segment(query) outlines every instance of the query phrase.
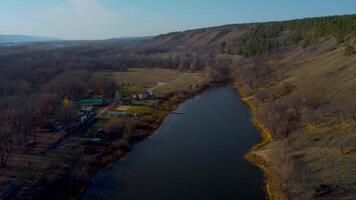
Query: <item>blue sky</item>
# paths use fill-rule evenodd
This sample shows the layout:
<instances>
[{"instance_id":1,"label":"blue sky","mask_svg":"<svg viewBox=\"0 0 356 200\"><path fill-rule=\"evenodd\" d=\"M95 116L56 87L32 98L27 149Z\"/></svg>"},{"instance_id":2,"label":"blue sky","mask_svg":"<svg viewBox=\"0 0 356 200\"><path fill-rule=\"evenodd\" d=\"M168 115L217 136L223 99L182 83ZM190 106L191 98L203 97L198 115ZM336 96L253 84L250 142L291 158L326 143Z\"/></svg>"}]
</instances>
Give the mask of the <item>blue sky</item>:
<instances>
[{"instance_id":1,"label":"blue sky","mask_svg":"<svg viewBox=\"0 0 356 200\"><path fill-rule=\"evenodd\" d=\"M318 16L348 14L356 14L356 0L0 0L0 34L21 34L46 36L67 39L101 39L119 37L153 35L175 31L234 23L242 23L264 21L282 20Z\"/></svg>"}]
</instances>

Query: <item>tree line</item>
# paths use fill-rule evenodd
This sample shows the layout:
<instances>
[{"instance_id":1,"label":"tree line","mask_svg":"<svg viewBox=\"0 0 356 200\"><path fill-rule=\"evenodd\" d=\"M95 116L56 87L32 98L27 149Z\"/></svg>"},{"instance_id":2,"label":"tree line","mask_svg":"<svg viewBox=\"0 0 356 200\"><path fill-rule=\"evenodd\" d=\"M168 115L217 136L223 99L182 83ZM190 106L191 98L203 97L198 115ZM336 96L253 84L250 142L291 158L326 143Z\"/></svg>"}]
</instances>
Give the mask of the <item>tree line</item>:
<instances>
[{"instance_id":1,"label":"tree line","mask_svg":"<svg viewBox=\"0 0 356 200\"><path fill-rule=\"evenodd\" d=\"M252 56L275 52L279 49L298 44L303 48L305 48L319 41L324 38L333 37L338 43L342 43L346 41L351 37L356 38L356 14L352 15L334 16L302 19L280 22L259 23L251 25L251 28L239 38L232 42L223 42L221 45L221 49L222 53L237 54L243 55L247 57Z\"/></svg>"}]
</instances>

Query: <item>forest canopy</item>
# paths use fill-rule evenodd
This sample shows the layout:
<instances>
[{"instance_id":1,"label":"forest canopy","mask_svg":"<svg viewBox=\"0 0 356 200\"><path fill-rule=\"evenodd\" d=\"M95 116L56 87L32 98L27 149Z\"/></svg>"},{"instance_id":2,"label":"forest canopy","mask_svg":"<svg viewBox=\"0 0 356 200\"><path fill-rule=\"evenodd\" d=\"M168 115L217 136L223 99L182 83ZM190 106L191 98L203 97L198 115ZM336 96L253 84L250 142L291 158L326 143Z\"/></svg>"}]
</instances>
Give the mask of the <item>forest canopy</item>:
<instances>
[{"instance_id":1,"label":"forest canopy","mask_svg":"<svg viewBox=\"0 0 356 200\"><path fill-rule=\"evenodd\" d=\"M303 48L307 47L323 38L334 37L339 44L351 37L356 38L356 15L345 15L343 16L336 16L312 18L294 20L282 22L277 22L259 23L255 24L241 37L237 40L228 48L223 48L223 52L230 53L241 54L245 56L251 56L275 52L281 48L297 44L300 44ZM225 43L221 43L222 47L227 46Z\"/></svg>"}]
</instances>

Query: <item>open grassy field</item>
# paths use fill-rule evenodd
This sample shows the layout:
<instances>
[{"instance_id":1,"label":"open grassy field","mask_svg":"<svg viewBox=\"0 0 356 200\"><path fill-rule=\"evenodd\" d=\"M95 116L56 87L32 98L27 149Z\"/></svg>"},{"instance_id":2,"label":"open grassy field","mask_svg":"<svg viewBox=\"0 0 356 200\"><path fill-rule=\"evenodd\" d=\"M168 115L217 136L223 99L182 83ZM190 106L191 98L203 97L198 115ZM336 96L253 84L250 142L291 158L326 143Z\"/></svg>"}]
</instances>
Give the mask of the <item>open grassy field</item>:
<instances>
[{"instance_id":1,"label":"open grassy field","mask_svg":"<svg viewBox=\"0 0 356 200\"><path fill-rule=\"evenodd\" d=\"M120 92L126 95L134 94L145 91L151 88L156 96L165 96L170 93L181 92L187 90L192 89L194 85L198 86L204 83L204 76L202 72L182 72L175 70L170 69L152 68L148 69L144 68L134 68L127 71L113 72L100 72L95 74L95 76L102 77L106 77L115 80L119 87Z\"/></svg>"},{"instance_id":2,"label":"open grassy field","mask_svg":"<svg viewBox=\"0 0 356 200\"><path fill-rule=\"evenodd\" d=\"M344 56L343 53L344 47L341 45L337 45L334 40L330 39L320 44L308 48L304 50L298 49L295 50L286 54L281 61L288 64L293 63L294 65L293 70L288 70L287 75L289 77L288 81L297 86L298 91L295 93L302 93L312 95L320 101L329 102L335 106L346 105L352 106L356 100L356 57L355 55L348 57Z\"/></svg>"}]
</instances>

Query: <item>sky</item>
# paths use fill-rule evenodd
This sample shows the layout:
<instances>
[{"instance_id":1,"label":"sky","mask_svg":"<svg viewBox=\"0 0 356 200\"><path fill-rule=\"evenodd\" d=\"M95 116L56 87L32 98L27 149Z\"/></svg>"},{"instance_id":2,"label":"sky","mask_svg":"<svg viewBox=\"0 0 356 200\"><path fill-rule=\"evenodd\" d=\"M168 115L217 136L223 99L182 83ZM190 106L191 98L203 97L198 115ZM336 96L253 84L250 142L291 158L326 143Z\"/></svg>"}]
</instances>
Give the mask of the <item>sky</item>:
<instances>
[{"instance_id":1,"label":"sky","mask_svg":"<svg viewBox=\"0 0 356 200\"><path fill-rule=\"evenodd\" d=\"M356 14L356 0L0 0L0 34L15 34L45 36L63 39L103 39L134 36L151 36L175 31L229 24L293 19L318 16L349 14Z\"/></svg>"}]
</instances>

